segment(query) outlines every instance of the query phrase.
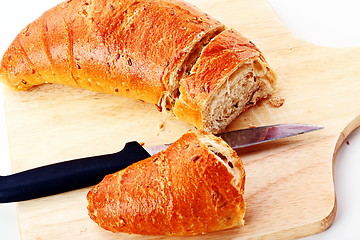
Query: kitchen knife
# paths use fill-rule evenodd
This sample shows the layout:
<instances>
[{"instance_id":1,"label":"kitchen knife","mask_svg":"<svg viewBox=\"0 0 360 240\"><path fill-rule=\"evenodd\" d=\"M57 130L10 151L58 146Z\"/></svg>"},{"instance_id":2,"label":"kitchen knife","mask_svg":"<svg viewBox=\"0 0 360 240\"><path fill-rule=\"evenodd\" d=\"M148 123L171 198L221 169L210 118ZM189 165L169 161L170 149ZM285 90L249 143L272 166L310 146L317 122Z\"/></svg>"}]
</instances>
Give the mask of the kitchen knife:
<instances>
[{"instance_id":1,"label":"kitchen knife","mask_svg":"<svg viewBox=\"0 0 360 240\"><path fill-rule=\"evenodd\" d=\"M120 151L115 153L66 161L40 167L17 173L5 176L0 176L0 203L23 201L65 192L97 184L107 175L118 171L136 162L144 159L166 148L172 144L166 144L148 148L143 147L136 141L126 143L125 147ZM251 128L218 134L222 138L234 149L241 148L279 139L322 129L322 127L304 124L281 124Z\"/></svg>"}]
</instances>

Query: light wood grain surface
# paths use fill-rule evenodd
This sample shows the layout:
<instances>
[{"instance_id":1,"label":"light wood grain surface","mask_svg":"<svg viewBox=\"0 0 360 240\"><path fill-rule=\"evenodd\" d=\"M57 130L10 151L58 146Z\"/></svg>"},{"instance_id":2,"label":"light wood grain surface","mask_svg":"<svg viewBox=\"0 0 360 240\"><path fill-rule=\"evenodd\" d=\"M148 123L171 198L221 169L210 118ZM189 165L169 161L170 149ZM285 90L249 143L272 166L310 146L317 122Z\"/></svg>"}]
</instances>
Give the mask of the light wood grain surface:
<instances>
[{"instance_id":1,"label":"light wood grain surface","mask_svg":"<svg viewBox=\"0 0 360 240\"><path fill-rule=\"evenodd\" d=\"M280 95L285 98L285 104L280 108L276 108L265 102L245 113L234 121L228 130L278 123L306 123L324 126L324 130L238 151L243 160L247 174L246 197L248 209L245 219L246 226L196 237L192 239L246 239L250 238L273 239L287 239L310 235L323 231L331 225L336 212L336 202L333 181L333 160L338 148L347 135L360 125L360 97L358 93L360 89L360 48L333 48L321 47L298 40L279 22L266 0L225 0L211 0L209 1L192 1L199 7L225 24L238 30L254 42L262 51L279 76L278 89ZM174 141L191 127L170 116L159 113L155 106L137 101L58 85L45 85L26 92L5 92L5 99L11 159L14 171L18 171L55 162L118 151L127 141L137 140L149 146ZM100 228L88 218L86 207L86 196L88 188L25 202L18 204L18 213L22 239L152 239L156 237L110 233Z\"/></svg>"}]
</instances>

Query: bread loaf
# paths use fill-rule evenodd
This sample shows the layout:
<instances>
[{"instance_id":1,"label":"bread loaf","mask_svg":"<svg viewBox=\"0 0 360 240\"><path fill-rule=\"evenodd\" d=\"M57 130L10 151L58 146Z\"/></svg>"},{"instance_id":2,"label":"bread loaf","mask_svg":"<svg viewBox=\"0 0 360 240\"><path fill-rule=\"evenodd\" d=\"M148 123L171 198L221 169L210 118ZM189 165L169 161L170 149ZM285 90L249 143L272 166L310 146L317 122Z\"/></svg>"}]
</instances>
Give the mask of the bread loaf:
<instances>
[{"instance_id":1,"label":"bread loaf","mask_svg":"<svg viewBox=\"0 0 360 240\"><path fill-rule=\"evenodd\" d=\"M268 97L273 91L273 87L276 78L274 73L267 65L266 61L260 52L253 43L245 38L233 30L229 29L222 32L215 37L210 42L203 50L199 58L188 77L183 78L180 82L180 98L175 102L174 112L176 116L200 128L217 134L233 121L238 115L249 107L255 105L260 99Z\"/></svg>"},{"instance_id":2,"label":"bread loaf","mask_svg":"<svg viewBox=\"0 0 360 240\"><path fill-rule=\"evenodd\" d=\"M258 49L246 39L230 30L226 30L224 25L191 5L180 0L68 0L50 9L20 32L4 55L1 62L0 79L14 90L26 90L34 86L46 83L64 84L95 91L138 99L158 105L160 109L172 111L178 100L175 115L179 118L211 132L220 132L240 113L260 99L269 96L275 77ZM254 85L249 68L258 68L264 78ZM224 113L223 109L217 110L222 101L227 102L226 106L236 105L236 110ZM229 83L237 93L227 93L228 88L224 81ZM238 105L235 98L240 96L243 100ZM218 92L224 100L219 101ZM245 84L248 77L251 84ZM246 96L242 97L243 92Z\"/></svg>"},{"instance_id":3,"label":"bread loaf","mask_svg":"<svg viewBox=\"0 0 360 240\"><path fill-rule=\"evenodd\" d=\"M27 26L15 39L5 54L1 64L2 76L14 90L26 90L35 85L46 83L59 83L112 94L125 96L160 105L165 93L170 97L173 86L196 58L197 48L224 28L221 23L199 11L194 7L181 1L163 0L156 1L146 0L125 0L121 1L107 0L73 0L64 2L47 11L39 18Z\"/></svg>"},{"instance_id":4,"label":"bread loaf","mask_svg":"<svg viewBox=\"0 0 360 240\"><path fill-rule=\"evenodd\" d=\"M187 133L165 150L142 161L138 162L119 172L106 176L102 182L92 188L87 195L89 216L101 227L112 232L122 232L135 234L154 235L196 235L243 225L243 219L245 212L244 192L245 174L242 163L235 151L230 148L222 139L201 131Z\"/></svg>"}]
</instances>

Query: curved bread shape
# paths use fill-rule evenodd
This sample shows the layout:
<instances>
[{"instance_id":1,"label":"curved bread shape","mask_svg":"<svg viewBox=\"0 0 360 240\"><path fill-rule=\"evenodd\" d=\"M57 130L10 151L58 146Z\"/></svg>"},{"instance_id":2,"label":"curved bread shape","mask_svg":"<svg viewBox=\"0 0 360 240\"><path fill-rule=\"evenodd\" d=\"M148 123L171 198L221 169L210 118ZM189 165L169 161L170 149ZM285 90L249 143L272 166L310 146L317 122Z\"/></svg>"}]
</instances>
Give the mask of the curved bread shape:
<instances>
[{"instance_id":1,"label":"curved bread shape","mask_svg":"<svg viewBox=\"0 0 360 240\"><path fill-rule=\"evenodd\" d=\"M260 99L268 97L273 91L273 85L275 84L276 76L268 66L265 59L255 45L240 34L230 29L224 31L215 37L203 50L198 60L193 68L191 75L181 80L180 85L180 99L175 103L174 112L177 117L192 124L201 129L204 129L210 132L217 133L222 130L235 119L238 115L249 107L255 105Z\"/></svg>"},{"instance_id":2,"label":"curved bread shape","mask_svg":"<svg viewBox=\"0 0 360 240\"><path fill-rule=\"evenodd\" d=\"M16 90L26 90L35 85L46 83L57 83L84 88L90 90L129 97L165 106L163 99L166 94L164 102L171 102L172 96L178 85L178 81L196 60L199 47L224 29L223 24L203 13L193 6L184 2L175 0L161 0L157 1L143 0L125 0L121 1L105 0L73 0L64 2L49 10L19 33L3 57L0 73L10 87Z\"/></svg>"},{"instance_id":3,"label":"curved bread shape","mask_svg":"<svg viewBox=\"0 0 360 240\"><path fill-rule=\"evenodd\" d=\"M121 232L150 235L196 235L234 227L243 224L243 219L245 212L244 192L245 174L241 161L237 155L222 139L202 131L203 132L190 132L185 134L167 149L149 158L134 164L127 168L114 174L106 176L102 182L92 188L88 194L88 206L89 216L101 227L113 232Z\"/></svg>"},{"instance_id":4,"label":"curved bread shape","mask_svg":"<svg viewBox=\"0 0 360 240\"><path fill-rule=\"evenodd\" d=\"M173 111L177 117L199 128L214 133L220 132L236 118L241 112L272 93L275 76L268 66L260 51L249 41L233 30L226 30L224 25L191 5L179 0L126 0L122 1L106 0L72 0L64 2L49 10L21 31L7 50L1 62L0 75L2 80L14 90L27 90L33 86L48 83L58 83L110 94L119 95L140 100L158 105L160 110Z\"/></svg>"}]
</instances>

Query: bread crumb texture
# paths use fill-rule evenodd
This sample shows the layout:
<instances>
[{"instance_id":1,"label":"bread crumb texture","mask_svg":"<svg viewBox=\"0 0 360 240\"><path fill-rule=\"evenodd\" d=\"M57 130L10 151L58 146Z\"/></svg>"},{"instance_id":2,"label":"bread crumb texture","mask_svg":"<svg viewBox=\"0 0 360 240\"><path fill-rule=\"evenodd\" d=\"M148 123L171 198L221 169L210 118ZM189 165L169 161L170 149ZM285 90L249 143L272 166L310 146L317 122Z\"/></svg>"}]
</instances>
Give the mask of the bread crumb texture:
<instances>
[{"instance_id":1,"label":"bread crumb texture","mask_svg":"<svg viewBox=\"0 0 360 240\"><path fill-rule=\"evenodd\" d=\"M283 106L283 105L285 101L285 99L279 96L274 96L269 99L269 103L274 107L280 108L279 107Z\"/></svg>"}]
</instances>

